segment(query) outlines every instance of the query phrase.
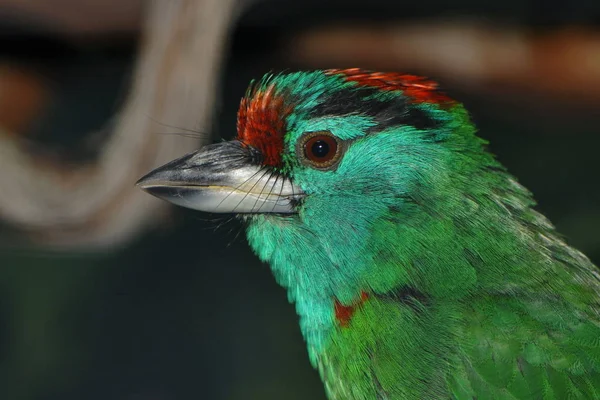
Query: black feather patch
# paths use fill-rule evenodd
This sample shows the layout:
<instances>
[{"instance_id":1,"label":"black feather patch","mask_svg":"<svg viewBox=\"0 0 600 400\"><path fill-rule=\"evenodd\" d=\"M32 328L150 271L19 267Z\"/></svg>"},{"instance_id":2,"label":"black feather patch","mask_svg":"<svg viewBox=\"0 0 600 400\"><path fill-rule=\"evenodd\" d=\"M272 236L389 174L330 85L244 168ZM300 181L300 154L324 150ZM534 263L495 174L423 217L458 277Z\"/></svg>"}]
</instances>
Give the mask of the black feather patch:
<instances>
[{"instance_id":1,"label":"black feather patch","mask_svg":"<svg viewBox=\"0 0 600 400\"><path fill-rule=\"evenodd\" d=\"M377 298L384 300L390 300L401 304L406 305L418 313L423 309L420 307L426 306L429 302L429 300L425 294L413 288L406 286L398 288L384 294L377 294Z\"/></svg>"},{"instance_id":2,"label":"black feather patch","mask_svg":"<svg viewBox=\"0 0 600 400\"><path fill-rule=\"evenodd\" d=\"M440 122L428 115L426 111L420 109L408 102L406 98L381 99L378 95L379 90L372 88L354 89L345 89L328 94L324 94L319 105L315 106L310 115L311 119L326 116L342 116L351 114L371 116L378 124L368 130L368 134L378 133L390 127L402 125L415 127L420 130L429 130L439 127Z\"/></svg>"}]
</instances>

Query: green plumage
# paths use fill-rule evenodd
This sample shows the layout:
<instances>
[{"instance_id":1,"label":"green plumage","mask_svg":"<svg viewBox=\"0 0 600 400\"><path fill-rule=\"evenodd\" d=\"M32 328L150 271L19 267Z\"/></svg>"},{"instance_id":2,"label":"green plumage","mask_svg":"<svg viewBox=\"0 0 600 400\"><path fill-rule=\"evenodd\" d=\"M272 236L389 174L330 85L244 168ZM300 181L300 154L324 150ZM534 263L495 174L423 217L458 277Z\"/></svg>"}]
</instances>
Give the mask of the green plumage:
<instances>
[{"instance_id":1,"label":"green plumage","mask_svg":"<svg viewBox=\"0 0 600 400\"><path fill-rule=\"evenodd\" d=\"M319 368L330 399L600 399L600 372L599 283L597 271L585 256L566 245L544 217L533 210L533 198L484 148L462 106L455 104L443 108L435 104L421 104L431 118L442 122L433 132L403 125L390 126L372 135L357 135L335 171L320 171L297 164L294 152L295 141L306 131L326 128L341 138L362 125L369 126L366 111L358 108L351 115L324 117L314 120L299 114L287 124L286 141L290 161L287 167L292 178L309 194L295 217L260 215L249 218L248 240L259 256L271 265L279 282L288 288L291 300L296 302L312 361ZM336 324L333 312L335 298L350 306L363 290L371 294L368 300L357 307L347 327ZM268 82L283 92L291 84L297 92L304 82L315 85L308 73L279 87L277 77ZM297 110L311 111L299 98Z\"/></svg>"},{"instance_id":2,"label":"green plumage","mask_svg":"<svg viewBox=\"0 0 600 400\"><path fill-rule=\"evenodd\" d=\"M277 180L293 183L301 191L288 214L260 212L245 214L248 241L258 256L270 265L278 282L287 288L290 301L295 303L311 362L319 370L330 400L417 400L428 399L459 400L518 399L529 400L600 399L600 280L597 268L581 253L567 245L544 216L535 211L532 196L486 150L463 106L439 93L431 83L408 75L371 73L358 70L332 70L269 76L251 88L242 104L238 122L238 140L252 163L263 163L260 170L278 177L273 185L263 187L258 195L278 193ZM318 159L333 156L331 146L338 148L330 165ZM317 147L308 139L321 134Z\"/></svg>"}]
</instances>

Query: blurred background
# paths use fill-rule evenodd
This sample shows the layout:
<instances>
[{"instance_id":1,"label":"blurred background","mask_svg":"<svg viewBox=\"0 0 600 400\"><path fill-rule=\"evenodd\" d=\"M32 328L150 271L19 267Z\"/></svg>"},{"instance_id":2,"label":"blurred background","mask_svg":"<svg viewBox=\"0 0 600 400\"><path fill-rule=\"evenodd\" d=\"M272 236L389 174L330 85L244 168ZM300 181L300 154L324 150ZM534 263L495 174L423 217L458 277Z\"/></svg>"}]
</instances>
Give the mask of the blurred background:
<instances>
[{"instance_id":1,"label":"blurred background","mask_svg":"<svg viewBox=\"0 0 600 400\"><path fill-rule=\"evenodd\" d=\"M0 399L13 400L125 399L130 400L204 399L325 399L321 383L309 364L293 307L287 303L285 292L276 285L267 266L258 262L249 250L237 220L173 208L135 189L134 182L148 170L211 141L234 136L237 105L249 81L271 70L349 67L403 71L433 77L454 97L464 102L494 154L535 194L539 206L571 243L600 264L600 2L593 0L554 2L535 0L471 1L327 0L154 0L48 0L42 1L0 0Z\"/></svg>"}]
</instances>

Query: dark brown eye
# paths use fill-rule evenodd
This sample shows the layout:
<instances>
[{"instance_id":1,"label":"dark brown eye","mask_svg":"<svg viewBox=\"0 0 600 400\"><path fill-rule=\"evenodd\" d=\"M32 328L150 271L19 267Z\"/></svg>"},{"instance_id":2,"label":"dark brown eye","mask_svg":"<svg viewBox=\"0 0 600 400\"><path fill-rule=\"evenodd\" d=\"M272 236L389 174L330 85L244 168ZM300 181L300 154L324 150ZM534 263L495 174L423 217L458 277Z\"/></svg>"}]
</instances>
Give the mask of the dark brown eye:
<instances>
[{"instance_id":1,"label":"dark brown eye","mask_svg":"<svg viewBox=\"0 0 600 400\"><path fill-rule=\"evenodd\" d=\"M331 166L339 160L340 154L338 139L328 132L311 132L301 139L303 155L306 161L313 166L319 168L326 168Z\"/></svg>"}]
</instances>

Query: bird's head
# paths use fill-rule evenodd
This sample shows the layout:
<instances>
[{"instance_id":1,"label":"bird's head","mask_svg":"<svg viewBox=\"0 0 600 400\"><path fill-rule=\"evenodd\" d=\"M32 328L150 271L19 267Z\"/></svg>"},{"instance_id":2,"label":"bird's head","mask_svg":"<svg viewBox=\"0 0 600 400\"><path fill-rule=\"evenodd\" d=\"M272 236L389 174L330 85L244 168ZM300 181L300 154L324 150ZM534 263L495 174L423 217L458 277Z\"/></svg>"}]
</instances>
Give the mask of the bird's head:
<instances>
[{"instance_id":1,"label":"bird's head","mask_svg":"<svg viewBox=\"0 0 600 400\"><path fill-rule=\"evenodd\" d=\"M437 90L436 83L415 76L347 69L268 75L250 88L242 100L238 115L238 134L235 140L207 146L157 169L140 180L139 185L153 195L185 207L210 212L239 214L249 222L248 239L260 258L270 263L278 281L289 288L291 300L305 299L305 305L315 313L314 298L348 304L365 292L385 290L402 279L410 279L410 266L384 269L386 255L405 246L404 259L409 260L413 253L428 246L433 254L440 238L450 236L441 231L461 224L459 216L468 218L469 212L478 206L476 197L493 186L493 176L479 173L486 168L501 168L484 149L464 108ZM323 304L323 319L330 318L332 310ZM440 220L446 221L443 226L432 225Z\"/></svg>"},{"instance_id":2,"label":"bird's head","mask_svg":"<svg viewBox=\"0 0 600 400\"><path fill-rule=\"evenodd\" d=\"M399 207L423 200L448 168L452 151L479 151L480 145L462 107L438 91L435 83L419 77L394 73L377 73L354 69L267 75L260 82L251 85L241 103L238 114L238 134L235 140L207 146L154 170L137 183L143 189L160 198L185 207L209 212L254 215L274 214L270 218L302 218L328 208L330 222L360 211L356 208L377 208L381 205Z\"/></svg>"}]
</instances>

